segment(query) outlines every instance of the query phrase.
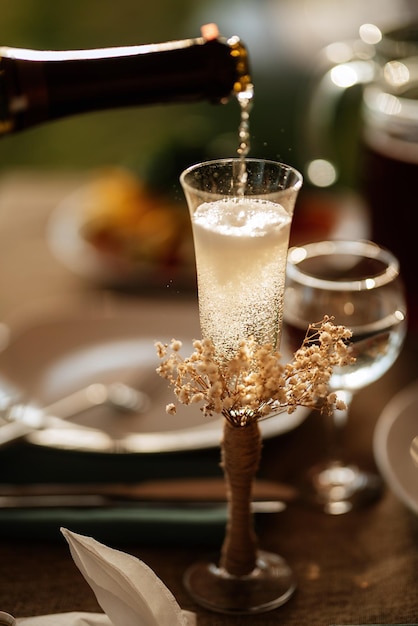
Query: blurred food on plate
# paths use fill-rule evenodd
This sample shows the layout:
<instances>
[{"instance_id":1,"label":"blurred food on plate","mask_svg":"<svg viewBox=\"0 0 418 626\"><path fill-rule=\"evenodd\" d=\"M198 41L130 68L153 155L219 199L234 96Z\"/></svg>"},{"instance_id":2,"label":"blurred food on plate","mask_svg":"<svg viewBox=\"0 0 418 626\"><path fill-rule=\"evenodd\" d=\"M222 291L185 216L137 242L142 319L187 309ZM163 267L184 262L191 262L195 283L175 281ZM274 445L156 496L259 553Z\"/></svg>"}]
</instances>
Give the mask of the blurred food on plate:
<instances>
[{"instance_id":1,"label":"blurred food on plate","mask_svg":"<svg viewBox=\"0 0 418 626\"><path fill-rule=\"evenodd\" d=\"M174 201L170 198L149 188L146 183L127 170L119 168L104 169L84 190L84 221L80 227L80 235L102 254L123 261L134 262L152 262L158 265L168 266L193 262L193 251L188 213L183 204Z\"/></svg>"}]
</instances>

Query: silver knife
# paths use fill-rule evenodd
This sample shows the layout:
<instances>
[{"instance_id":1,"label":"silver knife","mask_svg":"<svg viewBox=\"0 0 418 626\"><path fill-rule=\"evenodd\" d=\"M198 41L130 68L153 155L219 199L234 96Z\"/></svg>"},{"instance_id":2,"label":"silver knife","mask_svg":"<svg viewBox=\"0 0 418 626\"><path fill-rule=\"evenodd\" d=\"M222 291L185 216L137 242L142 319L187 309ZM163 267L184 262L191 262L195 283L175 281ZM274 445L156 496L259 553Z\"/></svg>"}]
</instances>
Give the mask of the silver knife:
<instances>
[{"instance_id":1,"label":"silver knife","mask_svg":"<svg viewBox=\"0 0 418 626\"><path fill-rule=\"evenodd\" d=\"M14 507L31 506L105 506L151 505L163 506L168 505L179 506L210 506L226 504L226 486L223 477L201 477L194 478L156 479L133 483L62 483L0 484L0 506ZM299 495L294 488L284 483L260 478L254 482L253 491L254 509L276 511L285 509L286 503L296 499Z\"/></svg>"},{"instance_id":2,"label":"silver knife","mask_svg":"<svg viewBox=\"0 0 418 626\"><path fill-rule=\"evenodd\" d=\"M54 495L29 496L15 495L0 496L0 510L5 509L85 508L138 508L150 510L165 509L182 510L186 509L205 510L226 510L227 506L226 501L160 501L115 499L100 495L89 494L69 495ZM253 513L277 513L282 511L287 507L284 502L271 500L273 501L255 501L251 503L251 509Z\"/></svg>"}]
</instances>

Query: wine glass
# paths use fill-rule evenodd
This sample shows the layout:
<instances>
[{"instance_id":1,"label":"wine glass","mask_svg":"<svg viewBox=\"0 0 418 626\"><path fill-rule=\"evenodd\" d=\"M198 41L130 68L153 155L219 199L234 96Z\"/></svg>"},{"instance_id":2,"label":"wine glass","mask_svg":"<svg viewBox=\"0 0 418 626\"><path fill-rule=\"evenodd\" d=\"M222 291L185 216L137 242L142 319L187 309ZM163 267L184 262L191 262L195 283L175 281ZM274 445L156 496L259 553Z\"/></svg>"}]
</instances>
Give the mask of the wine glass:
<instances>
[{"instance_id":1,"label":"wine glass","mask_svg":"<svg viewBox=\"0 0 418 626\"><path fill-rule=\"evenodd\" d=\"M304 484L306 497L329 514L341 514L377 498L381 491L382 483L378 475L364 471L354 463L346 461L342 442L343 432L354 393L379 379L393 364L400 353L406 334L406 305L403 285L399 272L399 262L391 252L370 241L335 240L310 243L289 249L287 268L283 331L290 349L296 350L300 345L310 323L321 320L324 315L334 316L336 324L342 324L352 331L351 352L355 359L354 363L335 369L331 378L330 387L345 404L346 409L335 409L332 418L328 458L310 468Z\"/></svg>"},{"instance_id":2,"label":"wine glass","mask_svg":"<svg viewBox=\"0 0 418 626\"><path fill-rule=\"evenodd\" d=\"M180 178L188 204L192 224L197 268L200 324L203 338L212 341L217 362L227 362L238 352L240 344L251 337L260 345L277 345L280 337L289 235L295 201L302 184L302 175L288 165L259 159L224 159L194 165L183 172ZM225 418L221 444L222 466L227 486L228 502L228 523L218 562L197 562L186 571L184 581L189 592L200 605L215 611L234 614L249 614L267 611L279 606L290 598L296 588L292 570L281 556L259 549L251 512L251 492L261 453L261 439L257 414L253 411L247 414L245 408L234 411L234 420Z\"/></svg>"}]
</instances>

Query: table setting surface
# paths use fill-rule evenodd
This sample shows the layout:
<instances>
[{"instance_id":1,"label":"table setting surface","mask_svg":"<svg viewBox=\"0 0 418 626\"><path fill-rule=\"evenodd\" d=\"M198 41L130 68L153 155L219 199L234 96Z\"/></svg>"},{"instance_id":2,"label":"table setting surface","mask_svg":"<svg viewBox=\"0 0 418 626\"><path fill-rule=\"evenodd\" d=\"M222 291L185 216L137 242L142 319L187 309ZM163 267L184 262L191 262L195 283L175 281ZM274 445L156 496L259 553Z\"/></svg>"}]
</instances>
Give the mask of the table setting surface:
<instances>
[{"instance_id":1,"label":"table setting surface","mask_svg":"<svg viewBox=\"0 0 418 626\"><path fill-rule=\"evenodd\" d=\"M356 394L347 428L347 447L352 457L367 468L384 470L384 492L376 501L343 515L326 515L297 496L286 501L283 510L254 516L261 548L283 555L296 574L297 590L288 603L270 612L251 616L212 613L196 605L183 587L182 573L198 558L218 557L226 515L209 516L193 509L171 517L164 508L150 518L133 504L107 509L77 509L77 515L63 515L49 507L31 518L27 509L0 510L0 609L21 618L68 612L102 612L92 591L76 567L59 528L63 525L140 559L150 567L172 593L182 610L194 612L198 626L274 625L399 624L418 624L418 514L418 467L413 489L405 496L388 477L381 456L390 429L384 425L403 404L393 400L418 378L418 335L413 323L401 353L394 366L378 381ZM48 319L46 312L67 320L82 309L90 321L99 307L103 318L111 321L115 309L132 322L139 309L138 331L151 341L185 331L187 338L199 331L197 325L178 325L179 311L197 312L195 291L174 280L127 292L92 283L90 279L74 273L55 257L44 236L54 209L85 182L87 175L76 172L12 171L0 176L0 227L3 263L0 268L1 317L0 341L22 341L35 322ZM205 447L198 432L196 446L186 450L167 449L161 453L133 448L125 450L84 450L47 443L47 439L22 440L0 450L1 484L23 484L27 482L83 483L120 483L128 477L131 482L172 478L221 477L218 446L214 442ZM316 413L304 413L293 423L265 431L259 478L291 486L326 448L323 422ZM50 387L69 366L57 348L52 369L45 350L41 360L44 375L32 376L30 390L38 404L56 401ZM4 346L2 363L14 381L27 380L30 362L37 362L32 351L24 362L24 351ZM414 419L413 408L402 413L410 428ZM381 420L388 405L393 408L382 427ZM125 340L131 341L132 331L125 325ZM95 422L84 424L92 433L96 431ZM126 418L127 430L136 426ZM124 374L129 362L119 365ZM418 431L418 419L415 415L416 435ZM376 426L381 428L377 442ZM103 380L108 376L103 365ZM385 464L393 458L386 454ZM33 345L40 350L35 337Z\"/></svg>"}]
</instances>

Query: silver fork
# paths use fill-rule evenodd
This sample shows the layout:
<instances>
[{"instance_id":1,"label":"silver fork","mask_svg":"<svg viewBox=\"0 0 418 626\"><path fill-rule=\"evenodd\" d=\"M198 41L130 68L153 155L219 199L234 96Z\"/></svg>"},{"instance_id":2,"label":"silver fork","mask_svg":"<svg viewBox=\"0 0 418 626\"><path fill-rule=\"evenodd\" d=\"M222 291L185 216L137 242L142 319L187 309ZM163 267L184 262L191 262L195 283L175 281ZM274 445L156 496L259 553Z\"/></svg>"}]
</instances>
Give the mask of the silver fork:
<instances>
[{"instance_id":1,"label":"silver fork","mask_svg":"<svg viewBox=\"0 0 418 626\"><path fill-rule=\"evenodd\" d=\"M93 383L80 390L76 391L42 409L23 403L12 403L2 410L0 426L0 447L19 440L36 430L42 429L56 425L58 421L66 420L96 406L106 405L117 411L140 413L145 412L150 406L151 402L149 396L145 393L121 382L114 382L109 384L99 383Z\"/></svg>"},{"instance_id":2,"label":"silver fork","mask_svg":"<svg viewBox=\"0 0 418 626\"><path fill-rule=\"evenodd\" d=\"M117 411L141 413L149 409L151 403L148 395L143 391L136 389L122 382L113 382L108 384L102 383L93 383L64 397L53 403L43 409L44 413L52 415L57 415L62 419L67 419L96 406L106 405Z\"/></svg>"}]
</instances>

